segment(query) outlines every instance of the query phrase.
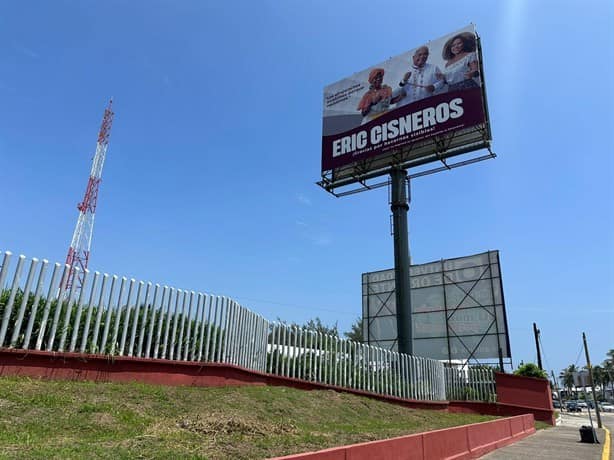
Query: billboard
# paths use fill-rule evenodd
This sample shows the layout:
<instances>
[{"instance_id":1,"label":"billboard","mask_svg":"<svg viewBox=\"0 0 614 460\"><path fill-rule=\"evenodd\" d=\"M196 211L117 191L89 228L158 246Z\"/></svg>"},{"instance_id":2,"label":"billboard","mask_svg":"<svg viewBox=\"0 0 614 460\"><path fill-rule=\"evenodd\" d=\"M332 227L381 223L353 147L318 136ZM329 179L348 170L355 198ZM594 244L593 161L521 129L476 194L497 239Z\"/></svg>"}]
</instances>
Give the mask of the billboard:
<instances>
[{"instance_id":1,"label":"billboard","mask_svg":"<svg viewBox=\"0 0 614 460\"><path fill-rule=\"evenodd\" d=\"M441 360L460 360L498 358L500 347L503 358L511 358L498 251L490 251L480 254L410 266L413 349L415 355ZM394 269L362 274L363 322L363 335L365 343L389 349L397 350L395 275Z\"/></svg>"},{"instance_id":2,"label":"billboard","mask_svg":"<svg viewBox=\"0 0 614 460\"><path fill-rule=\"evenodd\" d=\"M486 106L480 48L474 26L470 25L460 30L406 52L325 87L323 101L322 168L323 185L342 185L358 181L369 175L386 173L391 163L405 168L434 161L489 146L490 136Z\"/></svg>"}]
</instances>

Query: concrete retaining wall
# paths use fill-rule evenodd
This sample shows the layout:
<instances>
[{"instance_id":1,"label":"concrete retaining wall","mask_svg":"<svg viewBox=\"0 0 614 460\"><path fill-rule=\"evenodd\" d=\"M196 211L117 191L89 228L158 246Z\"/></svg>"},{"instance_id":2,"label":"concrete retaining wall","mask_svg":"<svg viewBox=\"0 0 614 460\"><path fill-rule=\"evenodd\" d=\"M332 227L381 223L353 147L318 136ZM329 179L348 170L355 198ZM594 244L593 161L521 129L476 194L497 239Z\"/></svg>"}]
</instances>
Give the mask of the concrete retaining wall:
<instances>
[{"instance_id":1,"label":"concrete retaining wall","mask_svg":"<svg viewBox=\"0 0 614 460\"><path fill-rule=\"evenodd\" d=\"M435 460L452 459L457 460L478 458L493 450L508 445L526 437L535 432L533 414L528 414L515 417L410 435L384 440L351 445L319 451L279 457L273 460L412 460Z\"/></svg>"}]
</instances>

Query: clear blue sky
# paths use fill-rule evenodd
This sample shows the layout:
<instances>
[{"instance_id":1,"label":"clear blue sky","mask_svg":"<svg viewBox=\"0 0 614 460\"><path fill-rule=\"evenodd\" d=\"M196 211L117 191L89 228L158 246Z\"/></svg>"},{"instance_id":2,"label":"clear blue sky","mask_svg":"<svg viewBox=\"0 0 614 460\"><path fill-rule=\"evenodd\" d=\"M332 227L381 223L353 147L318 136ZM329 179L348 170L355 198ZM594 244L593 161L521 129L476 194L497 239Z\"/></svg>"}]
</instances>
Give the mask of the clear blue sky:
<instances>
[{"instance_id":1,"label":"clear blue sky","mask_svg":"<svg viewBox=\"0 0 614 460\"><path fill-rule=\"evenodd\" d=\"M496 159L413 181L409 227L412 257L415 264L499 248L514 362L535 360L531 322L541 327L547 367L556 371L577 360L582 330L587 333L593 361L600 362L614 345L614 114L614 9L612 1L339 2L257 1L232 2L176 1L47 1L0 2L0 216L0 249L63 262L77 218L76 204L84 192L103 108L112 95L116 114L101 186L90 267L97 270L232 297L266 317L301 322L317 316L346 330L361 313L361 273L393 267L387 191L383 189L338 200L314 185L320 174L322 90L325 85L474 22L481 37Z\"/></svg>"}]
</instances>

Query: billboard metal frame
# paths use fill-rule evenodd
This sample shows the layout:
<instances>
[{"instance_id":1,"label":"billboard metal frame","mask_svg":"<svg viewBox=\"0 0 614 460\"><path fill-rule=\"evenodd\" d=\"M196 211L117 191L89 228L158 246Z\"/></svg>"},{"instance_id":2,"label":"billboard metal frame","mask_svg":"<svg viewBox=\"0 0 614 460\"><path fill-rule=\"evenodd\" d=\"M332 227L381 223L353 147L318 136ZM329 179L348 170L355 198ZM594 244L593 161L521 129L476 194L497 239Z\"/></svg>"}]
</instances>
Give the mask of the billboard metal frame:
<instances>
[{"instance_id":1,"label":"billboard metal frame","mask_svg":"<svg viewBox=\"0 0 614 460\"><path fill-rule=\"evenodd\" d=\"M415 168L440 161L441 166L426 168L408 175L410 179L448 170L496 157L495 153L491 149L491 141L492 137L488 107L480 37L476 31L476 42L478 57L479 70L482 77L481 92L484 109L484 123L479 125L445 134L431 137L423 141L408 145L395 152L363 159L331 170L322 171L321 180L315 183L335 196L340 197L381 187L389 184L390 180L376 181L378 177L388 174L394 169L406 169ZM482 149L488 149L488 154L470 156L461 161L450 163L449 158L472 153Z\"/></svg>"},{"instance_id":2,"label":"billboard metal frame","mask_svg":"<svg viewBox=\"0 0 614 460\"><path fill-rule=\"evenodd\" d=\"M455 338L465 349L468 353L468 357L464 359L464 366L474 364L497 364L503 369L504 364L512 365L511 350L509 339L509 334L499 255L499 251L487 251L489 264L473 267L482 269L480 274L469 289L463 289L459 284L467 281L456 282L446 274L444 265L447 260L455 260L463 258L449 259L441 259L442 288L448 285L454 285L464 293L464 298L453 308L449 308L446 296L446 288L443 289L444 303L442 310L431 310L431 312L444 311L446 336L437 337L433 336L427 339L446 339L448 350L448 363L452 364L458 358L452 358L450 339ZM367 300L366 311L367 315L365 318L365 307L363 303L363 322L367 321L366 327L363 326L364 342L369 345L373 343L384 347L383 342L391 344L391 349L398 344L398 339L388 340L377 340L377 337L371 337L371 322L377 318L388 316L396 318L396 314L384 315L379 316L383 309L387 307L388 302L394 297L395 290L380 292L369 292L369 277L363 285L363 302ZM492 321L484 333L478 334L472 334L458 335L450 325L449 321L461 307L468 296L478 305L461 310L476 310L481 308L493 317ZM494 334L497 338L497 343L500 344L500 336L505 334L505 343L509 356L504 359L501 352L498 360L494 361L484 358L476 358L475 354L486 337L493 334L490 329L495 326ZM471 295L478 282L484 280L487 273L490 281L493 306L483 305ZM501 295L502 316L503 324L498 324L496 312L496 304L494 300L495 285L494 284L497 277L499 284L498 288ZM372 294L380 299L381 305L375 315L370 314L369 298ZM492 253L496 253L496 264L498 268L498 276L492 276L491 269L493 263L490 257ZM474 347L469 347L463 339L467 337L481 337ZM362 275L371 275L378 272L370 272ZM389 268L380 272L390 272ZM367 293L364 292L364 286L366 286ZM492 313L489 308L493 309Z\"/></svg>"}]
</instances>

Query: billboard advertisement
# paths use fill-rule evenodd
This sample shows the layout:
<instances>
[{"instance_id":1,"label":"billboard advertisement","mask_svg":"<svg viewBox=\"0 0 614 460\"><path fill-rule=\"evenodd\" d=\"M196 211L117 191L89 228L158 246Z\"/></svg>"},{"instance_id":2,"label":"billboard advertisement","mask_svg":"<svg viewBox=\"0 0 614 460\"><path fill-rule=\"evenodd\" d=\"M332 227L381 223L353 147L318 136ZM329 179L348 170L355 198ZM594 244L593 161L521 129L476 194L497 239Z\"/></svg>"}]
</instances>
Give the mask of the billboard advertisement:
<instances>
[{"instance_id":1,"label":"billboard advertisement","mask_svg":"<svg viewBox=\"0 0 614 460\"><path fill-rule=\"evenodd\" d=\"M325 88L323 102L322 174L336 179L355 176L357 163L362 162L359 169L364 172L388 165L392 160L404 167L409 167L418 160L433 161L460 153L455 151L468 146L483 147L490 139L485 105L483 75L480 59L480 49L474 26L470 26L430 42L357 73Z\"/></svg>"},{"instance_id":2,"label":"billboard advertisement","mask_svg":"<svg viewBox=\"0 0 614 460\"><path fill-rule=\"evenodd\" d=\"M442 360L460 360L498 358L500 348L503 358L511 358L499 261L498 251L489 251L484 253L453 259L446 259L425 264L411 266L410 271L412 313L413 348L415 355ZM394 269L362 274L363 309L363 336L366 343L396 350L397 330L396 317L395 275Z\"/></svg>"}]
</instances>

